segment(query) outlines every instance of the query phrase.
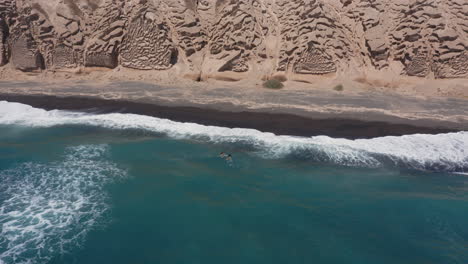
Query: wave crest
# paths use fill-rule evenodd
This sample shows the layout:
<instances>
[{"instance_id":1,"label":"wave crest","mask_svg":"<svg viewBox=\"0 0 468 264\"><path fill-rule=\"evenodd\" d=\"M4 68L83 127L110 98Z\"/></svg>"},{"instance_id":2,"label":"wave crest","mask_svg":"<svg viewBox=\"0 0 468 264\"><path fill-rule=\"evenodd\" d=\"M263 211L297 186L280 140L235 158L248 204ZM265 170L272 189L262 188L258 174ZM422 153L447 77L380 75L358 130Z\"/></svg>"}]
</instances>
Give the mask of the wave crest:
<instances>
[{"instance_id":1,"label":"wave crest","mask_svg":"<svg viewBox=\"0 0 468 264\"><path fill-rule=\"evenodd\" d=\"M141 115L113 113L109 114L86 114L55 110L47 111L16 103L11 103L3 101L0 105L0 124L10 124L39 127L45 127L70 124L99 126L112 129L139 129L161 133L176 139L186 139L225 144L238 144L250 146L265 158L281 158L289 156L294 156L320 162L326 162L348 166L355 166L378 167L386 164L424 170L468 172L468 132L463 132L433 135L425 135L421 134L396 137L384 137L380 138L352 140L331 138L326 136L318 136L309 138L286 136L280 136L251 129L231 128L207 126L191 123L183 123Z\"/></svg>"}]
</instances>

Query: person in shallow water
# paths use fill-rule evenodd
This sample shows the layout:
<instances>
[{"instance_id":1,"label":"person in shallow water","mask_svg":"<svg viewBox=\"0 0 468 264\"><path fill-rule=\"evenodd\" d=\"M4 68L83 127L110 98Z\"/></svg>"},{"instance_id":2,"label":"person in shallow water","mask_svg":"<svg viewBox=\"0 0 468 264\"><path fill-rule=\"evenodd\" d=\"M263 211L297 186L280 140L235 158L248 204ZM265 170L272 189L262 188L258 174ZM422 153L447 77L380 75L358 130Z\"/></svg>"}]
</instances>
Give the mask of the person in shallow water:
<instances>
[{"instance_id":1,"label":"person in shallow water","mask_svg":"<svg viewBox=\"0 0 468 264\"><path fill-rule=\"evenodd\" d=\"M219 155L219 157L224 159L229 162L232 162L232 156L231 154L227 154L223 152L222 151Z\"/></svg>"}]
</instances>

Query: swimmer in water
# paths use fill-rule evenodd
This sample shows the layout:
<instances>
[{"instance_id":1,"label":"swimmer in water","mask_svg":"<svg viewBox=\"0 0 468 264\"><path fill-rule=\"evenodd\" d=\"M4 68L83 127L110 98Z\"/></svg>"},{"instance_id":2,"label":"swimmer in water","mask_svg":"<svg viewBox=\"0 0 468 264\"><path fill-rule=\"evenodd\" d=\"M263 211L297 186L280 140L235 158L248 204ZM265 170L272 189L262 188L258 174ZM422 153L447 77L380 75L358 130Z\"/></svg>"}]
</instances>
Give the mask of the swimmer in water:
<instances>
[{"instance_id":1,"label":"swimmer in water","mask_svg":"<svg viewBox=\"0 0 468 264\"><path fill-rule=\"evenodd\" d=\"M219 155L219 157L224 159L230 163L233 161L232 156L231 154L228 154L224 152L221 152Z\"/></svg>"}]
</instances>

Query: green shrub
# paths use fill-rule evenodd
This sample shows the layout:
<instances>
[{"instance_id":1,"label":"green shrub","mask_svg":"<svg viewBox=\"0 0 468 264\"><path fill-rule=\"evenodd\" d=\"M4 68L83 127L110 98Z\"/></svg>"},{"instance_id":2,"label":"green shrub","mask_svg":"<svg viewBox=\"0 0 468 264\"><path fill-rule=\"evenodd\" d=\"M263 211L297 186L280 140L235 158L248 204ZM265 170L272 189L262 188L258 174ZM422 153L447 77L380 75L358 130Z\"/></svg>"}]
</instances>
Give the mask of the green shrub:
<instances>
[{"instance_id":1,"label":"green shrub","mask_svg":"<svg viewBox=\"0 0 468 264\"><path fill-rule=\"evenodd\" d=\"M336 91L340 91L340 92L344 90L344 88L342 84L340 84L336 85L333 89Z\"/></svg>"},{"instance_id":2,"label":"green shrub","mask_svg":"<svg viewBox=\"0 0 468 264\"><path fill-rule=\"evenodd\" d=\"M271 89L280 89L284 87L284 86L280 81L273 79L271 80L269 80L263 83L263 87Z\"/></svg>"}]
</instances>

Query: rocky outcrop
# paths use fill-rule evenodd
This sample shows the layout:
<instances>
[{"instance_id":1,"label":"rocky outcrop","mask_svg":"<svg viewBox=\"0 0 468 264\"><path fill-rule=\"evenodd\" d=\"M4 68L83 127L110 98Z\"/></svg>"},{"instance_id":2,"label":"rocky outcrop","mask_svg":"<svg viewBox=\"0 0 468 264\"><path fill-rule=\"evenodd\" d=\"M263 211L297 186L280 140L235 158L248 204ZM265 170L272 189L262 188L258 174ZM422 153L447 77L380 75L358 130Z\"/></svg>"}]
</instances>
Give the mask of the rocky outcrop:
<instances>
[{"instance_id":1,"label":"rocky outcrop","mask_svg":"<svg viewBox=\"0 0 468 264\"><path fill-rule=\"evenodd\" d=\"M3 0L5 1L0 1L0 66L2 66L8 63L8 60L10 56L7 42L9 35L9 31L8 24L10 23L8 20L10 16L14 15L13 13L14 11L13 6L11 1L9 1Z\"/></svg>"},{"instance_id":2,"label":"rocky outcrop","mask_svg":"<svg viewBox=\"0 0 468 264\"><path fill-rule=\"evenodd\" d=\"M162 15L152 6L141 6L135 6L131 8L137 10L129 19L125 37L120 48L120 62L122 66L142 70L166 70L172 67L177 61L177 50L170 37L170 30L167 22L161 19Z\"/></svg>"},{"instance_id":3,"label":"rocky outcrop","mask_svg":"<svg viewBox=\"0 0 468 264\"><path fill-rule=\"evenodd\" d=\"M113 68L117 67L118 63L119 51L120 45L124 36L124 28L128 22L127 18L124 14L122 8L125 2L118 0L105 0L101 1L100 5L97 5L99 1L94 1L96 6L90 6L88 0L88 8L81 12L80 6L76 6L74 0L67 0L71 5L75 5L71 9L77 17L85 17L84 23L85 24L84 36L80 34L79 39L79 44L84 37L84 66L104 67ZM78 25L83 24L81 21Z\"/></svg>"},{"instance_id":4,"label":"rocky outcrop","mask_svg":"<svg viewBox=\"0 0 468 264\"><path fill-rule=\"evenodd\" d=\"M8 63L8 48L7 50L8 45L6 45L6 41L8 36L8 29L4 20L0 18L0 66L2 66Z\"/></svg>"},{"instance_id":5,"label":"rocky outcrop","mask_svg":"<svg viewBox=\"0 0 468 264\"><path fill-rule=\"evenodd\" d=\"M468 2L464 0L293 0L54 0L0 0L0 66L10 63L16 68L23 71L56 70L83 67L101 67L114 68L119 66L140 70L172 71L183 76L194 76L199 79L203 76L228 76L232 79L269 77L276 74L302 76L345 73L351 69L361 68L383 70L391 67L401 69L400 74L428 78L468 78Z\"/></svg>"},{"instance_id":6,"label":"rocky outcrop","mask_svg":"<svg viewBox=\"0 0 468 264\"><path fill-rule=\"evenodd\" d=\"M327 5L320 1L316 0L278 0L277 3L278 16L280 28L280 44L278 70L283 71L288 71L292 70L296 73L303 74L323 74L336 72L340 62L346 62L351 56L351 44L347 37L339 15L331 5Z\"/></svg>"},{"instance_id":7,"label":"rocky outcrop","mask_svg":"<svg viewBox=\"0 0 468 264\"><path fill-rule=\"evenodd\" d=\"M31 33L28 29L28 25L24 22L24 24L15 28L9 32L8 43L11 53L11 59L16 68L20 70L27 71L39 70L44 68L44 63L43 58L38 46Z\"/></svg>"}]
</instances>

